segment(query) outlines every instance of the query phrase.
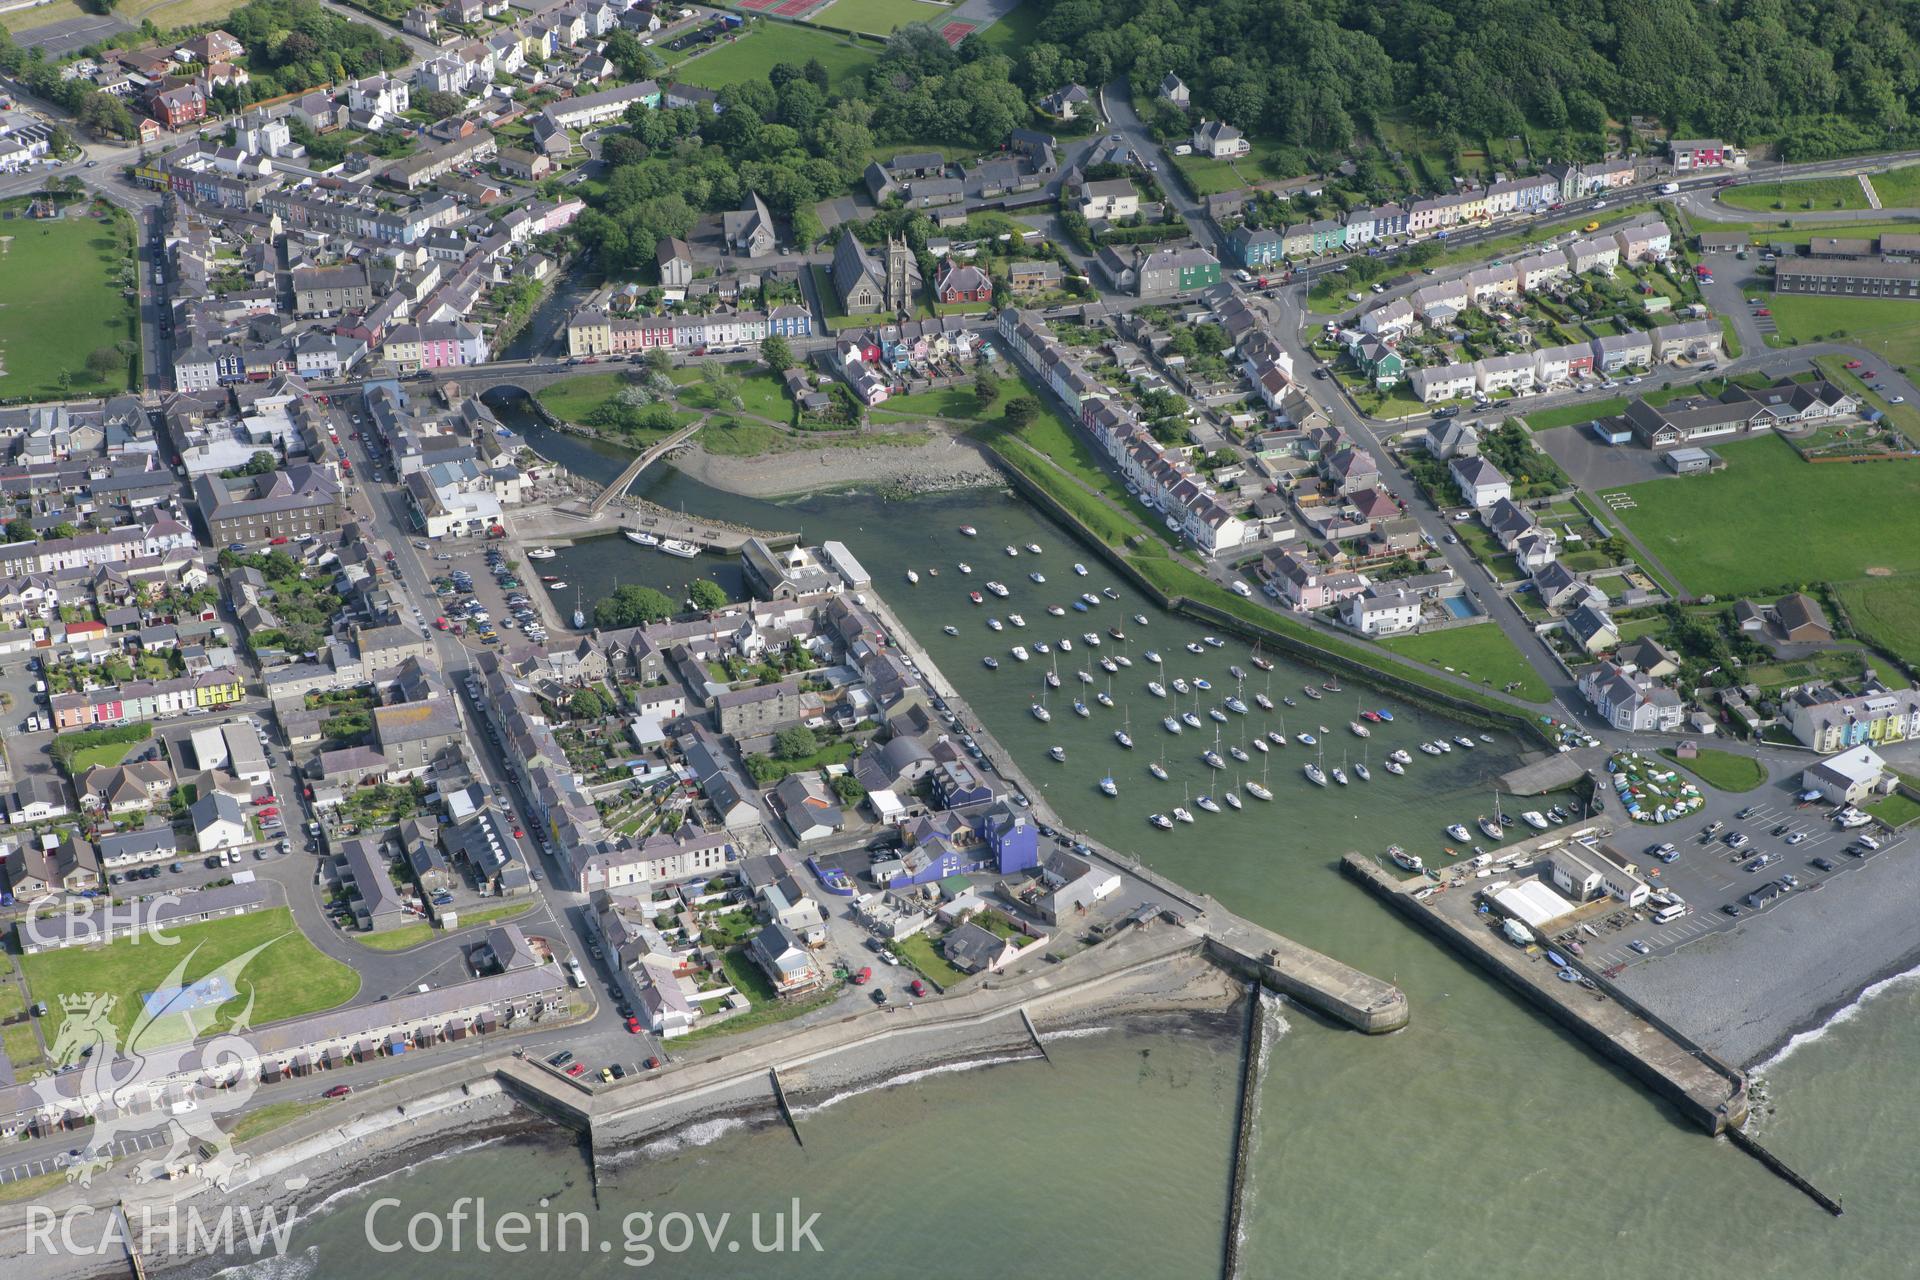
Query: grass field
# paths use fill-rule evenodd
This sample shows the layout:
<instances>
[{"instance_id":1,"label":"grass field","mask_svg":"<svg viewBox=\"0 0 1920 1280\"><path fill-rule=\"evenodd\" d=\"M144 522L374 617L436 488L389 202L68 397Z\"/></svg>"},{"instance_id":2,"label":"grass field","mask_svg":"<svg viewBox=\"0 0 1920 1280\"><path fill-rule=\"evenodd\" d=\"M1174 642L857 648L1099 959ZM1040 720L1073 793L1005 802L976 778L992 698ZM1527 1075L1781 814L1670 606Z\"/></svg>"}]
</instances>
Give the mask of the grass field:
<instances>
[{"instance_id":1,"label":"grass field","mask_svg":"<svg viewBox=\"0 0 1920 1280\"><path fill-rule=\"evenodd\" d=\"M432 940L441 933L430 923L423 922L374 933L350 935L362 945L375 951L400 951ZM532 902L516 902L470 911L459 912L455 932L479 925L492 923L527 912L536 904Z\"/></svg>"},{"instance_id":2,"label":"grass field","mask_svg":"<svg viewBox=\"0 0 1920 1280\"><path fill-rule=\"evenodd\" d=\"M1858 180L1851 177L1831 177L1785 182L1738 185L1721 191L1718 196L1723 203L1737 208L1759 212L1817 210L1867 210L1871 207Z\"/></svg>"},{"instance_id":3,"label":"grass field","mask_svg":"<svg viewBox=\"0 0 1920 1280\"><path fill-rule=\"evenodd\" d=\"M917 934L896 944L896 951L910 965L941 990L947 990L963 980L966 975L946 961L924 934Z\"/></svg>"},{"instance_id":4,"label":"grass field","mask_svg":"<svg viewBox=\"0 0 1920 1280\"><path fill-rule=\"evenodd\" d=\"M1920 666L1920 575L1906 574L1892 577L1861 578L1837 585L1836 589L1856 628L1862 637L1915 666Z\"/></svg>"},{"instance_id":5,"label":"grass field","mask_svg":"<svg viewBox=\"0 0 1920 1280\"><path fill-rule=\"evenodd\" d=\"M1496 689L1517 681L1516 694L1531 701L1544 702L1550 692L1498 625L1487 623L1422 634L1389 639L1382 642L1388 650L1484 681L1490 681Z\"/></svg>"},{"instance_id":6,"label":"grass field","mask_svg":"<svg viewBox=\"0 0 1920 1280\"><path fill-rule=\"evenodd\" d=\"M1891 170L1884 174L1870 175L1870 179L1883 206L1887 208L1920 208L1920 165L1908 165Z\"/></svg>"},{"instance_id":7,"label":"grass field","mask_svg":"<svg viewBox=\"0 0 1920 1280\"><path fill-rule=\"evenodd\" d=\"M1250 139L1251 150L1248 155L1235 159L1215 159L1198 155L1172 156L1171 163L1180 173L1193 194L1200 197L1236 190L1266 180L1270 175L1265 162L1272 158L1277 162L1283 159L1286 148L1257 139Z\"/></svg>"},{"instance_id":8,"label":"grass field","mask_svg":"<svg viewBox=\"0 0 1920 1280\"><path fill-rule=\"evenodd\" d=\"M123 742L119 743L106 743L76 751L71 758L71 775L76 779L83 777L89 769L98 766L110 766L120 764L134 748L147 746L146 742Z\"/></svg>"},{"instance_id":9,"label":"grass field","mask_svg":"<svg viewBox=\"0 0 1920 1280\"><path fill-rule=\"evenodd\" d=\"M1848 582L1877 569L1901 572L1920 571L1920 466L1904 463L1817 466L1804 463L1785 441L1769 437L1716 447L1729 467L1712 475L1648 482L1626 489L1636 506L1614 513L1694 594L1736 595L1785 583Z\"/></svg>"},{"instance_id":10,"label":"grass field","mask_svg":"<svg viewBox=\"0 0 1920 1280\"><path fill-rule=\"evenodd\" d=\"M327 1105L326 1100L294 1099L272 1103L242 1115L229 1132L231 1139L236 1142L244 1141L283 1126Z\"/></svg>"},{"instance_id":11,"label":"grass field","mask_svg":"<svg viewBox=\"0 0 1920 1280\"><path fill-rule=\"evenodd\" d=\"M537 393L537 398L548 411L565 420L578 423L584 420L585 416L619 391L627 383L623 374L611 372L576 375L551 384Z\"/></svg>"},{"instance_id":12,"label":"grass field","mask_svg":"<svg viewBox=\"0 0 1920 1280\"><path fill-rule=\"evenodd\" d=\"M98 993L116 996L111 1022L123 1038L142 1012L142 996L167 981L175 965L191 956L184 978L192 982L262 943L269 944L239 975L238 998L225 1005L211 1022L202 1010L202 1035L244 1009L247 987L253 990L252 1024L256 1026L341 1005L358 991L359 979L351 968L322 954L301 935L288 909L282 908L186 926L167 932L177 945L159 946L152 939L124 938L101 946L63 949L23 957L20 962L35 998L50 1005L42 1032L52 1044L64 1019L58 996L68 993Z\"/></svg>"},{"instance_id":13,"label":"grass field","mask_svg":"<svg viewBox=\"0 0 1920 1280\"><path fill-rule=\"evenodd\" d=\"M767 24L711 51L686 62L676 70L679 80L713 89L740 82L766 80L773 66L783 62L798 66L816 58L828 71L832 90L841 93L853 87L854 80L875 61L878 50L872 46L854 44L846 37L787 24Z\"/></svg>"},{"instance_id":14,"label":"grass field","mask_svg":"<svg viewBox=\"0 0 1920 1280\"><path fill-rule=\"evenodd\" d=\"M1750 791L1762 784L1768 776L1765 767L1752 757L1710 748L1702 748L1692 760L1680 760L1672 749L1662 749L1661 753L1714 788L1735 793Z\"/></svg>"},{"instance_id":15,"label":"grass field","mask_svg":"<svg viewBox=\"0 0 1920 1280\"><path fill-rule=\"evenodd\" d=\"M808 15L808 21L879 35L888 35L898 27L920 22L939 24L951 18L951 7L928 0L834 0L831 4Z\"/></svg>"},{"instance_id":16,"label":"grass field","mask_svg":"<svg viewBox=\"0 0 1920 1280\"><path fill-rule=\"evenodd\" d=\"M119 282L122 264L128 261L128 231L123 218L106 223L93 218L32 221L18 216L0 223L0 370L0 398L31 399L118 392L129 384L125 358L104 381L86 368L89 353L137 338L132 329L132 307ZM4 208L18 212L26 205L15 201ZM71 379L64 388L60 380L63 372Z\"/></svg>"},{"instance_id":17,"label":"grass field","mask_svg":"<svg viewBox=\"0 0 1920 1280\"><path fill-rule=\"evenodd\" d=\"M1781 342L1809 342L1828 339L1839 339L1878 353L1889 362L1904 366L1920 360L1920 309L1903 300L1780 295L1773 294L1770 305Z\"/></svg>"},{"instance_id":18,"label":"grass field","mask_svg":"<svg viewBox=\"0 0 1920 1280\"><path fill-rule=\"evenodd\" d=\"M1021 4L980 33L978 38L993 51L1016 57L1036 40L1038 27L1043 16L1039 4Z\"/></svg>"}]
</instances>

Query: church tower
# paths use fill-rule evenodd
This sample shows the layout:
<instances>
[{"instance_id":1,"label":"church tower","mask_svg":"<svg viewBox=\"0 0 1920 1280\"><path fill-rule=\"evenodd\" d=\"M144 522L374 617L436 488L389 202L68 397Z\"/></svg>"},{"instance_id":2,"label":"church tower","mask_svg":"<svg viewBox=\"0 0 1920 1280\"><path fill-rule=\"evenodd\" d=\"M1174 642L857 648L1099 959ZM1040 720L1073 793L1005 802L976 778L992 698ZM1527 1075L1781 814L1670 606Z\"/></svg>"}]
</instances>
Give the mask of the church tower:
<instances>
[{"instance_id":1,"label":"church tower","mask_svg":"<svg viewBox=\"0 0 1920 1280\"><path fill-rule=\"evenodd\" d=\"M885 278L885 297L887 310L898 313L910 312L913 305L912 289L913 257L903 235L897 238L889 236L886 249Z\"/></svg>"}]
</instances>

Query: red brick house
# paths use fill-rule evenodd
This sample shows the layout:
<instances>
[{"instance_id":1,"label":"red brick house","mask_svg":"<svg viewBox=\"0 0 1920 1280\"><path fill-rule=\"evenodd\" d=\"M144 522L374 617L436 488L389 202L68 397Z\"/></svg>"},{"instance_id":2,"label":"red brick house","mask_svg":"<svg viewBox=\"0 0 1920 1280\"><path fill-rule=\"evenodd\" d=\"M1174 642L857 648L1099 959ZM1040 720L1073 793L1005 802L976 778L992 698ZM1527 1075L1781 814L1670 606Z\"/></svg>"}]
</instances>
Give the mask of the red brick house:
<instances>
[{"instance_id":1,"label":"red brick house","mask_svg":"<svg viewBox=\"0 0 1920 1280\"><path fill-rule=\"evenodd\" d=\"M207 116L207 98L198 84L186 84L154 94L149 103L151 114L168 128L176 130L198 122Z\"/></svg>"},{"instance_id":2,"label":"red brick house","mask_svg":"<svg viewBox=\"0 0 1920 1280\"><path fill-rule=\"evenodd\" d=\"M990 302L992 297L992 281L987 272L970 264L948 262L936 282L936 298L943 303Z\"/></svg>"}]
</instances>

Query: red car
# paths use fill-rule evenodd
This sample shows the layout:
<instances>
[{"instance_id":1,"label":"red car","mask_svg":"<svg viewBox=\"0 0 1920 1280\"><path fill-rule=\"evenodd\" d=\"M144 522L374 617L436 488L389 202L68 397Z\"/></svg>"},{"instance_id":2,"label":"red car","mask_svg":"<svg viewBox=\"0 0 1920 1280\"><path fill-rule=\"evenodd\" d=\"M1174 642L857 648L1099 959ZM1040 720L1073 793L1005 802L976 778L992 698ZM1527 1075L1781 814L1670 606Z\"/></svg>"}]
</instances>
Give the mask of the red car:
<instances>
[{"instance_id":1,"label":"red car","mask_svg":"<svg viewBox=\"0 0 1920 1280\"><path fill-rule=\"evenodd\" d=\"M1851 360L1846 363L1844 367L1850 370L1858 370L1861 366L1861 362L1857 360Z\"/></svg>"},{"instance_id":2,"label":"red car","mask_svg":"<svg viewBox=\"0 0 1920 1280\"><path fill-rule=\"evenodd\" d=\"M586 1065L580 1062L576 1062L566 1068L566 1074L570 1077L577 1077L583 1074L586 1070Z\"/></svg>"},{"instance_id":3,"label":"red car","mask_svg":"<svg viewBox=\"0 0 1920 1280\"><path fill-rule=\"evenodd\" d=\"M277 796L271 794L267 794L259 797L253 802L257 805L277 804Z\"/></svg>"},{"instance_id":4,"label":"red car","mask_svg":"<svg viewBox=\"0 0 1920 1280\"><path fill-rule=\"evenodd\" d=\"M872 972L870 967L864 967L853 976L852 981L854 985L863 985L870 981L872 976Z\"/></svg>"},{"instance_id":5,"label":"red car","mask_svg":"<svg viewBox=\"0 0 1920 1280\"><path fill-rule=\"evenodd\" d=\"M258 809L257 816L264 819L280 816L278 808L272 807Z\"/></svg>"},{"instance_id":6,"label":"red car","mask_svg":"<svg viewBox=\"0 0 1920 1280\"><path fill-rule=\"evenodd\" d=\"M1771 309L1762 307L1756 310L1754 314L1759 317L1771 317Z\"/></svg>"},{"instance_id":7,"label":"red car","mask_svg":"<svg viewBox=\"0 0 1920 1280\"><path fill-rule=\"evenodd\" d=\"M352 1091L352 1086L343 1084L326 1089L322 1096L327 1099L337 1099L347 1097Z\"/></svg>"},{"instance_id":8,"label":"red car","mask_svg":"<svg viewBox=\"0 0 1920 1280\"><path fill-rule=\"evenodd\" d=\"M636 1016L628 1015L625 1020L625 1024L627 1031L631 1034L639 1034L640 1030L640 1023Z\"/></svg>"},{"instance_id":9,"label":"red car","mask_svg":"<svg viewBox=\"0 0 1920 1280\"><path fill-rule=\"evenodd\" d=\"M910 990L913 995L918 998L924 998L927 994L927 990L923 982L916 978L910 985Z\"/></svg>"},{"instance_id":10,"label":"red car","mask_svg":"<svg viewBox=\"0 0 1920 1280\"><path fill-rule=\"evenodd\" d=\"M285 536L277 536L269 540L269 545L274 546L286 545L290 540Z\"/></svg>"},{"instance_id":11,"label":"red car","mask_svg":"<svg viewBox=\"0 0 1920 1280\"><path fill-rule=\"evenodd\" d=\"M1875 370L1867 369L1860 371L1859 376L1863 379L1870 379L1878 375Z\"/></svg>"}]
</instances>

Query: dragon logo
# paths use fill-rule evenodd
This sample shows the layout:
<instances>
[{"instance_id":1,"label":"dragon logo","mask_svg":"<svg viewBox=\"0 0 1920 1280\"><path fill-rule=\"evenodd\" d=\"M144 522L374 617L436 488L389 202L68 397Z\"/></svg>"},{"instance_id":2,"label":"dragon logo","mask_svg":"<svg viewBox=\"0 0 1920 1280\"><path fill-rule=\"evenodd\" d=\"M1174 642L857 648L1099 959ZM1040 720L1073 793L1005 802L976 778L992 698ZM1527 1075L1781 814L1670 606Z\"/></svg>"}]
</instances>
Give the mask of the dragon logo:
<instances>
[{"instance_id":1,"label":"dragon logo","mask_svg":"<svg viewBox=\"0 0 1920 1280\"><path fill-rule=\"evenodd\" d=\"M51 1111L71 1110L76 1103L96 1120L87 1146L67 1170L68 1180L88 1187L94 1175L112 1164L119 1135L160 1130L168 1141L163 1153L140 1164L135 1176L144 1183L190 1167L225 1191L247 1163L215 1121L218 1115L243 1109L252 1097L258 1078L258 1055L246 1039L255 1000L251 984L244 989L245 1002L218 1033L196 1039L198 1025L204 1025L241 995L241 974L273 938L190 981L186 975L199 946L179 961L163 984L143 998L141 1010L122 1041L114 1015L119 997L88 992L62 995L60 1002L64 1017L49 1054L61 1069L34 1082L41 1103Z\"/></svg>"}]
</instances>

